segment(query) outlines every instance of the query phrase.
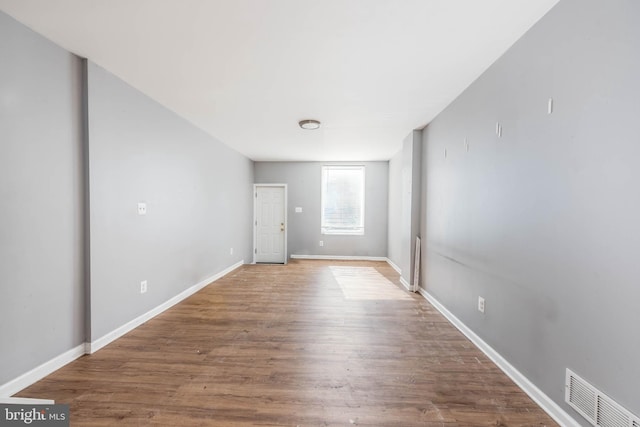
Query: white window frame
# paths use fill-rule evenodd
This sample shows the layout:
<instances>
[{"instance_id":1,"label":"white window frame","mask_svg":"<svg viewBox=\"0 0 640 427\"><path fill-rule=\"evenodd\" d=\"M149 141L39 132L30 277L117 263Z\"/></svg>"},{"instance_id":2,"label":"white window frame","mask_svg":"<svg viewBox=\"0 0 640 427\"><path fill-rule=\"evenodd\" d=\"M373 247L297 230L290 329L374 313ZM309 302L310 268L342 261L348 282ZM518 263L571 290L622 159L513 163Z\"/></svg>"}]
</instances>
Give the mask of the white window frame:
<instances>
[{"instance_id":1,"label":"white window frame","mask_svg":"<svg viewBox=\"0 0 640 427\"><path fill-rule=\"evenodd\" d=\"M364 165L322 165L321 180L321 235L365 235L365 193L366 171ZM361 205L361 213L360 224L356 227L343 228L333 227L325 222L325 209L324 209L326 197L327 185L326 186L327 173L330 169L357 170L363 171L362 172Z\"/></svg>"}]
</instances>

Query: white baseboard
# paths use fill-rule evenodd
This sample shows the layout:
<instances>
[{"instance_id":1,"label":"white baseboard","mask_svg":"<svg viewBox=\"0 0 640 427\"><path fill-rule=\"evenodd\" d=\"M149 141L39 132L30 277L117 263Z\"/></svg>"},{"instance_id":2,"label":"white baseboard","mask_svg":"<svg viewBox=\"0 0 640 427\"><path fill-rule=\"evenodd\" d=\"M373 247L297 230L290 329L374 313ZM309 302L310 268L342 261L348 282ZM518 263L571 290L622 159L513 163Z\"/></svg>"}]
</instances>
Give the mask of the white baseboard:
<instances>
[{"instance_id":1,"label":"white baseboard","mask_svg":"<svg viewBox=\"0 0 640 427\"><path fill-rule=\"evenodd\" d=\"M149 320L180 302L197 292L209 284L215 281L243 265L245 260L243 260L189 288L153 309L145 313L90 343L87 343L86 353L91 354L119 338Z\"/></svg>"},{"instance_id":2,"label":"white baseboard","mask_svg":"<svg viewBox=\"0 0 640 427\"><path fill-rule=\"evenodd\" d=\"M63 353L10 381L0 386L0 397L7 398L29 386L62 367L85 354L85 345L81 344Z\"/></svg>"},{"instance_id":3,"label":"white baseboard","mask_svg":"<svg viewBox=\"0 0 640 427\"><path fill-rule=\"evenodd\" d=\"M351 256L329 255L299 255L293 254L289 256L292 259L322 260L343 260L366 261L387 261L386 257L360 256Z\"/></svg>"},{"instance_id":4,"label":"white baseboard","mask_svg":"<svg viewBox=\"0 0 640 427\"><path fill-rule=\"evenodd\" d=\"M397 273L401 275L402 273L400 268L392 261L388 258L387 257L386 261Z\"/></svg>"},{"instance_id":5,"label":"white baseboard","mask_svg":"<svg viewBox=\"0 0 640 427\"><path fill-rule=\"evenodd\" d=\"M477 347L491 360L552 418L562 426L569 427L580 427L581 425L512 365L495 350L485 342L444 306L424 289L419 287L418 292L428 301Z\"/></svg>"},{"instance_id":6,"label":"white baseboard","mask_svg":"<svg viewBox=\"0 0 640 427\"><path fill-rule=\"evenodd\" d=\"M14 397L4 398L0 397L0 404L9 404L32 405L42 405L53 404L56 402L53 400L46 399L24 398L18 398Z\"/></svg>"},{"instance_id":7,"label":"white baseboard","mask_svg":"<svg viewBox=\"0 0 640 427\"><path fill-rule=\"evenodd\" d=\"M400 277L400 283L408 290L412 292L413 292L413 289L411 285L402 277Z\"/></svg>"}]
</instances>

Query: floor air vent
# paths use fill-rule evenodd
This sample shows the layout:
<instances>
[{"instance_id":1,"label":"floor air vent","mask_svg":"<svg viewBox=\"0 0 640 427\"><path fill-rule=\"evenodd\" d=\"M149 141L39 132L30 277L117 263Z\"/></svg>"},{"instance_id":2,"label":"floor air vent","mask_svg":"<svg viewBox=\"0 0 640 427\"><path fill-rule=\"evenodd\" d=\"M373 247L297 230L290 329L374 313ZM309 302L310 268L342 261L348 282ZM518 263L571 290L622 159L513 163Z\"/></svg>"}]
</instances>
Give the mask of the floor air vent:
<instances>
[{"instance_id":1,"label":"floor air vent","mask_svg":"<svg viewBox=\"0 0 640 427\"><path fill-rule=\"evenodd\" d=\"M640 427L640 418L636 417L603 393L567 368L566 379L566 384L565 401L584 417L593 425L599 427Z\"/></svg>"}]
</instances>

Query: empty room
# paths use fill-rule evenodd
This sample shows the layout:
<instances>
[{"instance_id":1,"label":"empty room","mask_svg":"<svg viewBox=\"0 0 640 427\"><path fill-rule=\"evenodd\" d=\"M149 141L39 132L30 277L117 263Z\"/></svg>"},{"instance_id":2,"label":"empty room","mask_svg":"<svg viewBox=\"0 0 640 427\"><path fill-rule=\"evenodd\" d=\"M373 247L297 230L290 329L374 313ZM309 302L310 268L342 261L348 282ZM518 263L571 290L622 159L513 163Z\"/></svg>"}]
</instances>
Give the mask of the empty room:
<instances>
[{"instance_id":1,"label":"empty room","mask_svg":"<svg viewBox=\"0 0 640 427\"><path fill-rule=\"evenodd\" d=\"M640 2L633 0L90 0L0 0L0 426L494 426L640 427L640 166L640 138L635 126L640 114Z\"/></svg>"}]
</instances>

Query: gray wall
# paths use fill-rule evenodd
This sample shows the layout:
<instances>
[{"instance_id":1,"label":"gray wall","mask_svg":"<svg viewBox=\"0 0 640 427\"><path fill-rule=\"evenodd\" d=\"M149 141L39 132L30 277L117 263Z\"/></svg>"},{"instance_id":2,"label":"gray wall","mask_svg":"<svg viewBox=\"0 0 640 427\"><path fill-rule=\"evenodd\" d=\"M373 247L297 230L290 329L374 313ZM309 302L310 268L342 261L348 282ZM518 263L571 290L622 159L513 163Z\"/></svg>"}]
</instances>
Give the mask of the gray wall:
<instances>
[{"instance_id":1,"label":"gray wall","mask_svg":"<svg viewBox=\"0 0 640 427\"><path fill-rule=\"evenodd\" d=\"M400 267L402 271L402 277L407 283L412 284L413 282L415 259L415 242L420 233L420 206L421 194L420 190L421 172L421 145L422 131L415 130L407 136L403 142L403 146L402 183L403 187L402 200L402 213L401 240L403 251Z\"/></svg>"},{"instance_id":2,"label":"gray wall","mask_svg":"<svg viewBox=\"0 0 640 427\"><path fill-rule=\"evenodd\" d=\"M98 338L164 302L185 289L217 273L243 259L249 263L252 259L252 203L253 163L99 67L89 62L88 71L88 87L91 259L91 341ZM147 203L147 216L138 216L137 202ZM141 280L148 280L148 293L139 294Z\"/></svg>"},{"instance_id":3,"label":"gray wall","mask_svg":"<svg viewBox=\"0 0 640 427\"><path fill-rule=\"evenodd\" d=\"M402 221L403 211L402 207L403 193L402 177L403 155L403 150L400 150L389 162L388 207L388 235L387 256L399 269L403 262L402 239Z\"/></svg>"},{"instance_id":4,"label":"gray wall","mask_svg":"<svg viewBox=\"0 0 640 427\"><path fill-rule=\"evenodd\" d=\"M288 255L326 255L387 257L387 230L388 162L351 162L347 164L365 165L365 236L348 236L322 235L320 230L321 182L321 167L326 164L338 164L340 163L302 162L255 162L254 167L256 183L277 183L288 184ZM295 207L303 207L303 213L295 213ZM324 247L319 246L319 240L324 240Z\"/></svg>"},{"instance_id":5,"label":"gray wall","mask_svg":"<svg viewBox=\"0 0 640 427\"><path fill-rule=\"evenodd\" d=\"M82 137L81 132L81 61L0 12L0 162L0 344L0 385L84 342Z\"/></svg>"},{"instance_id":6,"label":"gray wall","mask_svg":"<svg viewBox=\"0 0 640 427\"><path fill-rule=\"evenodd\" d=\"M427 207L421 232L427 237L425 288L548 395L579 420L583 420L563 403L565 368L569 367L636 414L640 414L637 383L640 379L639 286L640 225L638 221L640 169L637 165L640 152L637 123L640 112L640 25L640 1L562 0L558 5L428 126L424 134L423 195ZM476 309L478 295L486 297L486 312L483 316ZM555 99L555 113L547 116L547 98ZM503 138L495 137L496 120L503 124ZM464 137L471 144L469 153L464 152ZM445 146L450 156L442 157Z\"/></svg>"},{"instance_id":7,"label":"gray wall","mask_svg":"<svg viewBox=\"0 0 640 427\"><path fill-rule=\"evenodd\" d=\"M403 140L402 149L390 160L389 175L389 193L388 258L400 268L402 279L409 284L413 283L415 252L415 238L420 235L421 209L421 162L422 130L414 130Z\"/></svg>"}]
</instances>

